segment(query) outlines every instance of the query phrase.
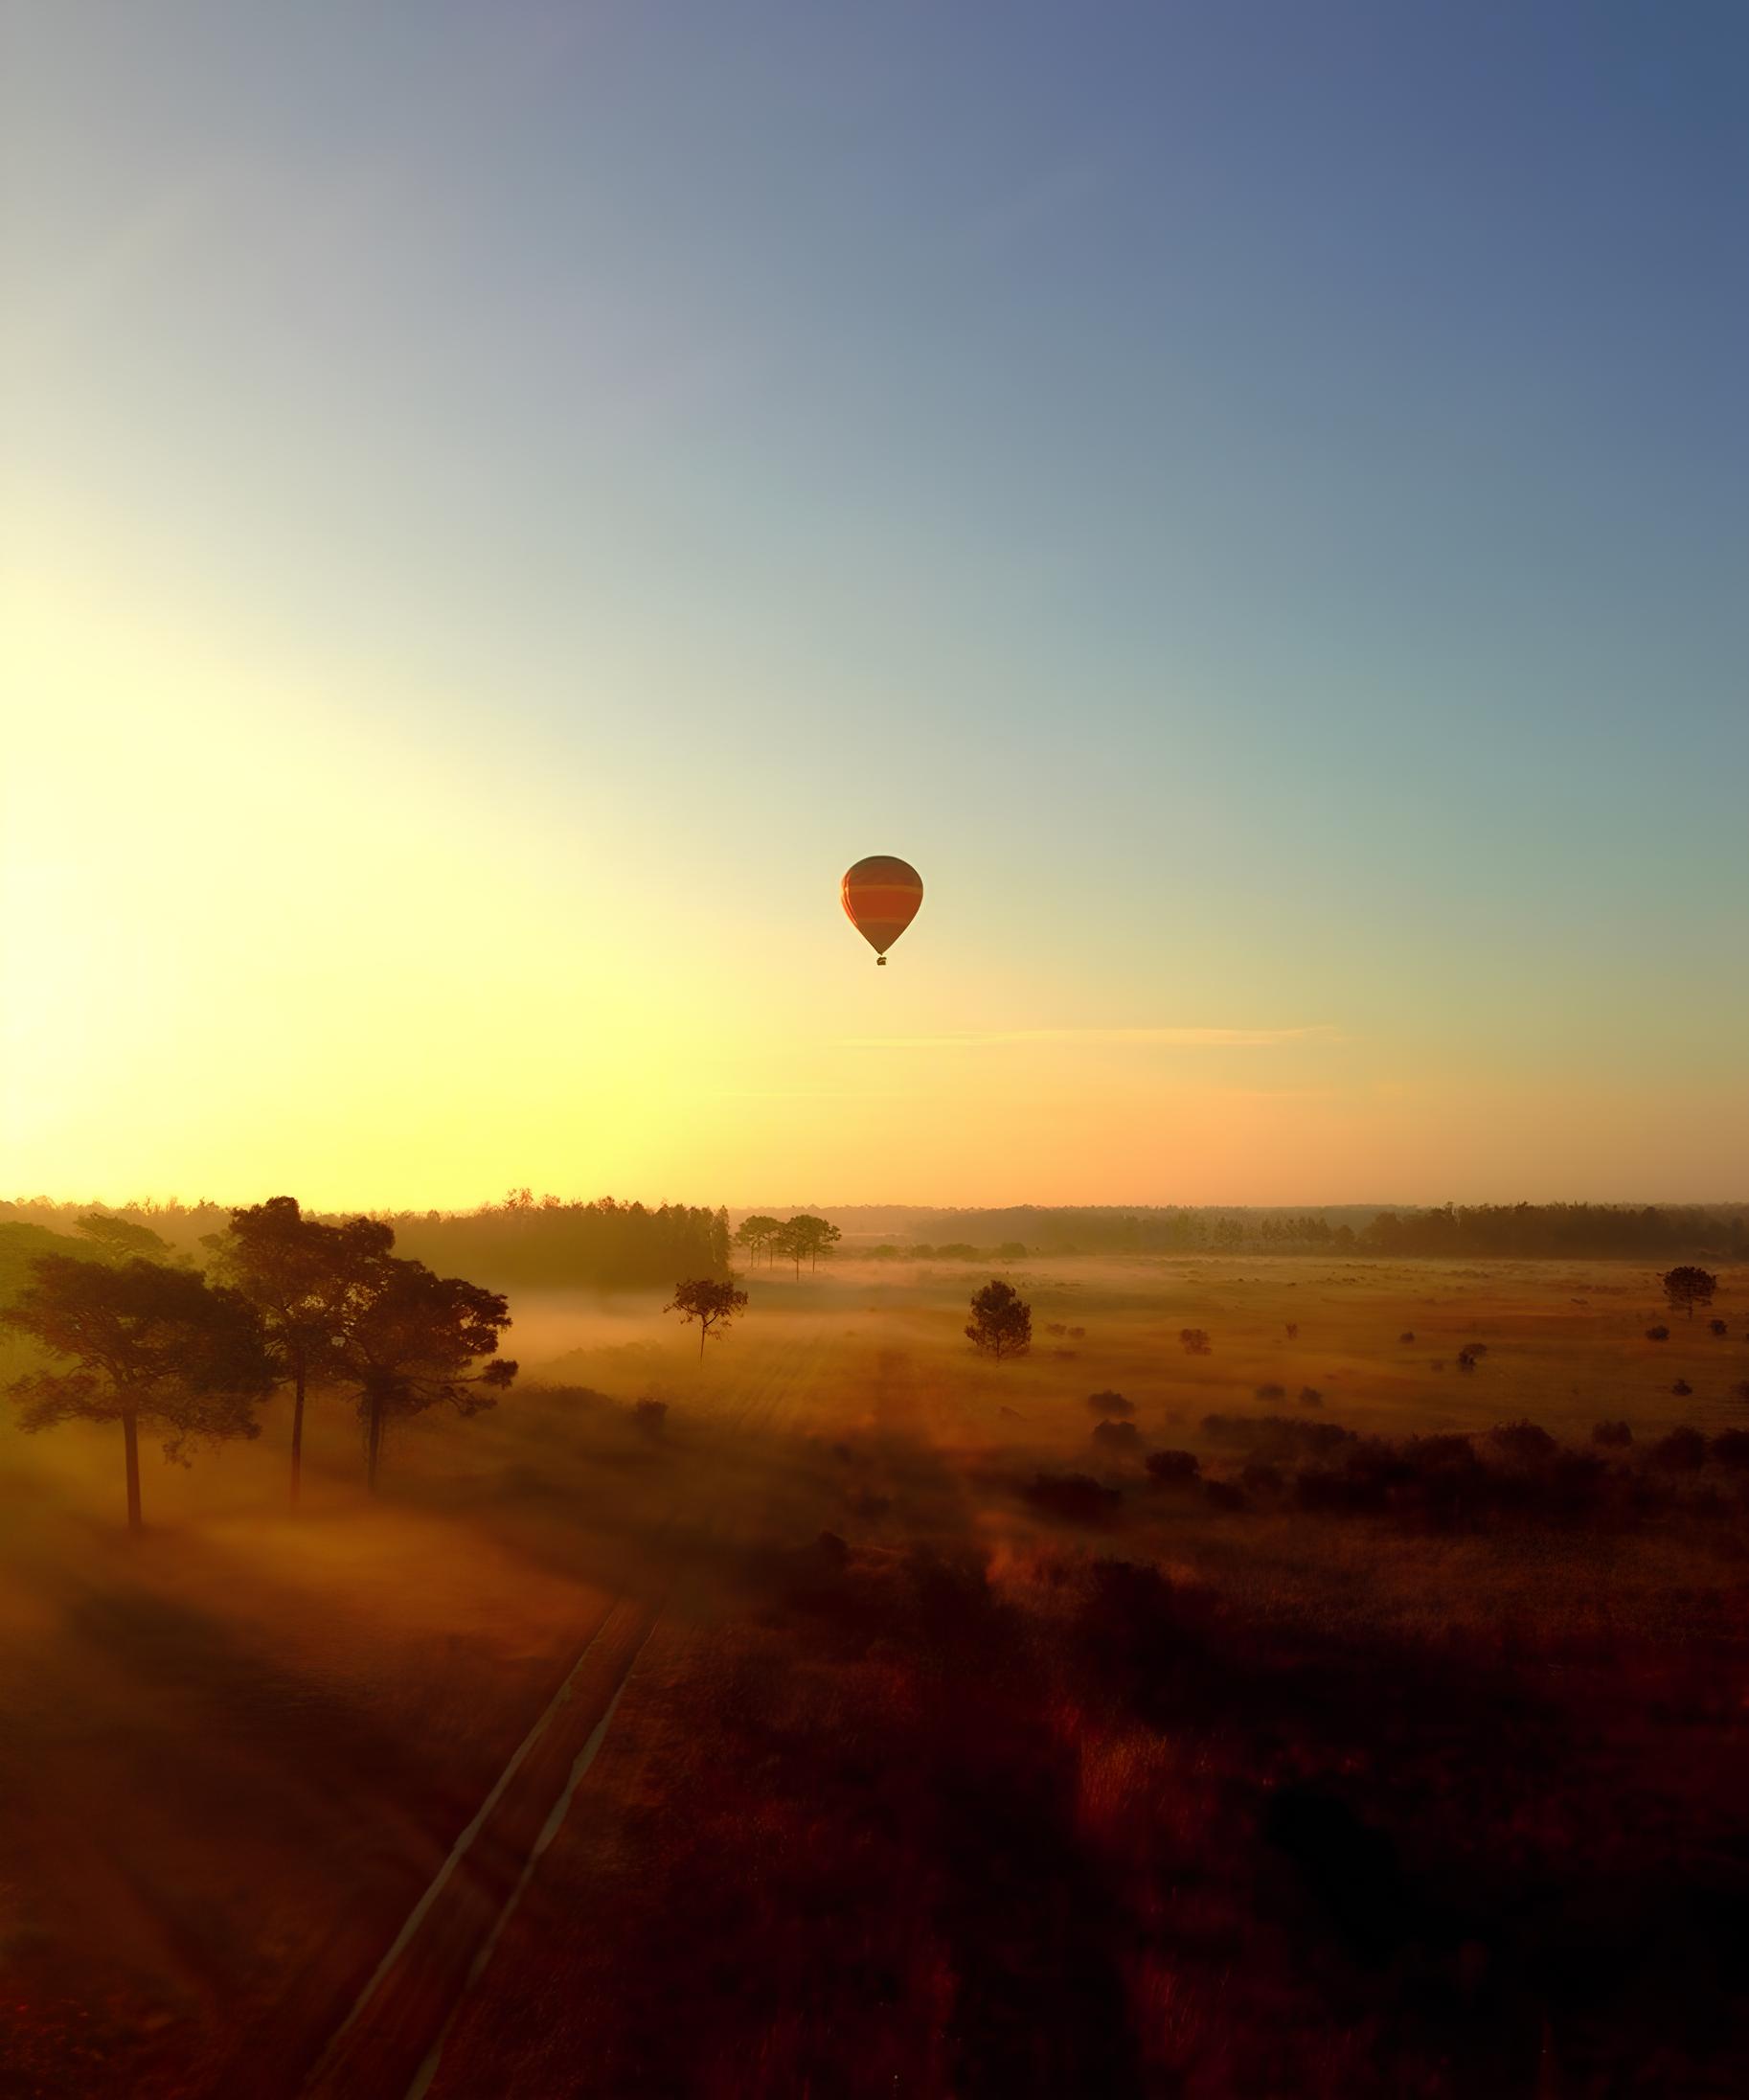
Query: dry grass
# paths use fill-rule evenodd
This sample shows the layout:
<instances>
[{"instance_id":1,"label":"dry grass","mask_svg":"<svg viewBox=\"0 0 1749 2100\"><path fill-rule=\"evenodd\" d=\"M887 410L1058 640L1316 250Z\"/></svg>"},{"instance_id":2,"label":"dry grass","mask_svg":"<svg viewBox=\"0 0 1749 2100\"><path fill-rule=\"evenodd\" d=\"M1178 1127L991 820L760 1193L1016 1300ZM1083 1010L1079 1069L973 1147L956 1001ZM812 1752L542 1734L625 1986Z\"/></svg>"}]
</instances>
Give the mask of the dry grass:
<instances>
[{"instance_id":1,"label":"dry grass","mask_svg":"<svg viewBox=\"0 0 1749 2100\"><path fill-rule=\"evenodd\" d=\"M532 1302L516 1341L526 1379L490 1418L419 1424L391 1452L383 1500L363 1501L355 1433L338 1401L315 1406L303 1514L285 1512L280 1421L254 1446L147 1472L148 1538L122 1537L120 1457L98 1433L1 1434L0 1978L14 2020L0 2041L0 2089L48 2096L287 2091L607 1602L624 1591L670 1598L599 1763L450 2040L434 2092L569 2092L585 2062L597 2091L1365 2093L1537 2089L1552 2050L1584 2092L1647 2050L1666 2090L1725 2090L1740 2063L1740 1978L1702 1951L1737 1921L1746 1556L1739 1473L1656 1474L1645 1449L1679 1422L1715 1435L1744 1421L1731 1388L1749 1375L1749 1270L1720 1278L1727 1337L1680 1319L1654 1344L1655 1279L1603 1264L1450 1267L1210 1259L1019 1264L1037 1338L1022 1362L984 1365L959 1335L977 1271L846 1265L799 1283L760 1272L746 1321L704 1359L646 1303ZM1206 1416L1300 1418L1394 1441L1529 1419L1579 1446L1601 1418L1634 1426L1603 1503L1565 1515L1533 1495L1451 1526L1400 1500L1362 1514L1298 1507L1294 1456L1222 1509L1204 1492L1150 1492L1138 1456L1095 1444L1087 1395L1111 1388L1133 1404L1141 1449L1188 1448L1215 1479L1241 1480L1246 1439L1205 1432ZM1355 1952L1310 1855L1269 1835L1305 1789L1310 1828L1380 1833L1397 1862L1379 1902L1398 1939L1377 1962ZM1083 1531L1025 1495L1038 1472L1087 1472L1122 1495L1109 1524ZM1101 1559L1162 1572L1163 1589L1112 1588ZM670 1404L665 1436L638 1433L639 1398ZM1639 1919L1654 1919L1686 1973L1647 1946Z\"/></svg>"}]
</instances>

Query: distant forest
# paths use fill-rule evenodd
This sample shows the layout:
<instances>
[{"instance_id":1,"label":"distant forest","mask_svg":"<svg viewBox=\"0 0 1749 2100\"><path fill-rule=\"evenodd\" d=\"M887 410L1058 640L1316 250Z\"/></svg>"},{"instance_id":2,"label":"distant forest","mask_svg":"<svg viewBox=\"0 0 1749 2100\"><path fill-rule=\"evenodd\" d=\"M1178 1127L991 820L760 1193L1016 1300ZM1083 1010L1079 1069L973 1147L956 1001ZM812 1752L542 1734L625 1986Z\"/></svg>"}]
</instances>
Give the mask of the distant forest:
<instances>
[{"instance_id":1,"label":"distant forest","mask_svg":"<svg viewBox=\"0 0 1749 2100\"><path fill-rule=\"evenodd\" d=\"M1293 1209L1066 1207L948 1210L894 1206L813 1206L842 1229L838 1258L1013 1261L1030 1254L1317 1254L1361 1258L1596 1258L1749 1260L1749 1206L1520 1204L1387 1210L1367 1206ZM724 1277L732 1266L731 1223L747 1213L675 1204L565 1200L522 1190L468 1212L386 1211L372 1213L394 1226L398 1250L445 1275L462 1275L498 1290L537 1289L670 1290L681 1278ZM148 1228L175 1255L205 1263L207 1238L225 1229L231 1209L215 1202L99 1205L36 1198L0 1202L0 1300L18 1288L34 1253L90 1250L75 1232L79 1218L96 1208Z\"/></svg>"},{"instance_id":2,"label":"distant forest","mask_svg":"<svg viewBox=\"0 0 1749 2100\"><path fill-rule=\"evenodd\" d=\"M534 1197L526 1189L468 1212L380 1211L370 1213L394 1226L398 1253L423 1262L443 1275L463 1275L495 1290L580 1287L605 1290L671 1288L680 1278L726 1275L729 1264L728 1213L672 1203L653 1207L603 1198L591 1202ZM80 1216L98 1208L157 1232L173 1253L203 1261L207 1238L227 1226L231 1207L209 1201L97 1205L39 1198L0 1202L0 1225L22 1225L70 1238ZM32 1237L28 1252L52 1251L52 1244ZM0 1237L18 1241L17 1255L28 1251L19 1235Z\"/></svg>"},{"instance_id":3,"label":"distant forest","mask_svg":"<svg viewBox=\"0 0 1749 2100\"><path fill-rule=\"evenodd\" d=\"M1749 1204L1639 1206L1556 1203L1389 1210L1372 1206L1333 1206L1307 1210L1221 1207L1013 1207L1002 1209L935 1209L902 1206L818 1206L843 1230L845 1255L1018 1258L1020 1251L1052 1255L1123 1253L1340 1253L1392 1257L1656 1257L1696 1255L1749 1260Z\"/></svg>"}]
</instances>

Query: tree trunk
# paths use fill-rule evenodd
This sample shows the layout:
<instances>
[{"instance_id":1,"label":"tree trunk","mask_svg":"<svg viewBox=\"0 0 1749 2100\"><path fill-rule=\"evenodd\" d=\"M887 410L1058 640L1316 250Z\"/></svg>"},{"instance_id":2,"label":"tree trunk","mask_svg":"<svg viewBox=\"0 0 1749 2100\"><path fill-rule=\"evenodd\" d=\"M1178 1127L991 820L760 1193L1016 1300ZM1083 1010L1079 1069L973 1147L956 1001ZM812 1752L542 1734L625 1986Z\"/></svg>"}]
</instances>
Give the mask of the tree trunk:
<instances>
[{"instance_id":1,"label":"tree trunk","mask_svg":"<svg viewBox=\"0 0 1749 2100\"><path fill-rule=\"evenodd\" d=\"M306 1369L301 1357L296 1366L294 1381L294 1398L290 1458L290 1503L295 1510L299 1502L301 1483L301 1451L306 1392Z\"/></svg>"},{"instance_id":2,"label":"tree trunk","mask_svg":"<svg viewBox=\"0 0 1749 2100\"><path fill-rule=\"evenodd\" d=\"M703 1358L705 1342L708 1335L708 1326L701 1318L700 1325L700 1358Z\"/></svg>"},{"instance_id":3,"label":"tree trunk","mask_svg":"<svg viewBox=\"0 0 1749 2100\"><path fill-rule=\"evenodd\" d=\"M378 1461L381 1442L382 1423L381 1401L374 1394L370 1400L367 1438L367 1488L372 1494L375 1493Z\"/></svg>"},{"instance_id":4,"label":"tree trunk","mask_svg":"<svg viewBox=\"0 0 1749 2100\"><path fill-rule=\"evenodd\" d=\"M128 1524L131 1532L139 1533L143 1528L137 1429L137 1420L133 1411L129 1410L123 1413L125 1445Z\"/></svg>"}]
</instances>

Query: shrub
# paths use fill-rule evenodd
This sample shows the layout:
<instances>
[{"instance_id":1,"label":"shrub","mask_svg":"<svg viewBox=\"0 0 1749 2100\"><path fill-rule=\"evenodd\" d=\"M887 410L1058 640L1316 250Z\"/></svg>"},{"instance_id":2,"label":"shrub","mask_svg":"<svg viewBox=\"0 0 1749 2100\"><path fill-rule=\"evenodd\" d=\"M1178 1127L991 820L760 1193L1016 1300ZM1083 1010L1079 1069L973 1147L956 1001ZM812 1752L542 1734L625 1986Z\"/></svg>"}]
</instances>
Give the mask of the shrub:
<instances>
[{"instance_id":1,"label":"shrub","mask_svg":"<svg viewBox=\"0 0 1749 2100\"><path fill-rule=\"evenodd\" d=\"M1661 1343L1670 1339L1670 1329L1666 1325L1658 1324L1648 1327L1645 1332L1645 1337L1649 1340Z\"/></svg>"},{"instance_id":2,"label":"shrub","mask_svg":"<svg viewBox=\"0 0 1749 2100\"><path fill-rule=\"evenodd\" d=\"M1300 1405L1308 1408L1320 1408L1323 1404L1323 1395L1320 1390L1309 1385L1303 1385L1299 1395Z\"/></svg>"},{"instance_id":3,"label":"shrub","mask_svg":"<svg viewBox=\"0 0 1749 2100\"><path fill-rule=\"evenodd\" d=\"M1140 1449L1140 1432L1133 1422L1105 1420L1097 1424L1091 1433L1093 1442L1104 1450L1119 1453L1133 1453Z\"/></svg>"},{"instance_id":4,"label":"shrub","mask_svg":"<svg viewBox=\"0 0 1749 2100\"><path fill-rule=\"evenodd\" d=\"M1200 1475L1200 1460L1194 1453L1180 1449L1164 1449L1150 1453L1146 1460L1146 1467L1151 1485L1161 1488L1182 1488L1195 1485Z\"/></svg>"},{"instance_id":5,"label":"shrub","mask_svg":"<svg viewBox=\"0 0 1749 2100\"><path fill-rule=\"evenodd\" d=\"M1681 1426L1665 1434L1649 1449L1650 1462L1666 1471L1696 1472L1704 1465L1707 1453L1707 1440L1702 1433L1689 1426Z\"/></svg>"},{"instance_id":6,"label":"shrub","mask_svg":"<svg viewBox=\"0 0 1749 2100\"><path fill-rule=\"evenodd\" d=\"M1601 1447L1619 1448L1631 1446L1634 1442L1632 1427L1624 1420L1609 1421L1605 1420L1595 1425L1591 1433L1592 1443Z\"/></svg>"},{"instance_id":7,"label":"shrub","mask_svg":"<svg viewBox=\"0 0 1749 2100\"><path fill-rule=\"evenodd\" d=\"M1410 1345L1414 1343L1417 1337L1414 1331L1403 1331L1398 1337L1399 1344Z\"/></svg>"},{"instance_id":8,"label":"shrub","mask_svg":"<svg viewBox=\"0 0 1749 2100\"><path fill-rule=\"evenodd\" d=\"M1678 1378L1673 1383L1670 1389L1673 1396L1680 1397L1688 1397L1692 1395L1692 1389L1689 1382L1684 1379Z\"/></svg>"},{"instance_id":9,"label":"shrub","mask_svg":"<svg viewBox=\"0 0 1749 2100\"><path fill-rule=\"evenodd\" d=\"M1099 1524L1111 1520L1122 1499L1120 1490L1106 1488L1086 1474L1053 1474L1040 1472L1024 1493L1027 1500L1040 1511L1063 1520L1085 1524Z\"/></svg>"},{"instance_id":10,"label":"shrub","mask_svg":"<svg viewBox=\"0 0 1749 2100\"><path fill-rule=\"evenodd\" d=\"M1113 1390L1102 1390L1089 1395L1086 1404L1089 1410L1102 1419L1133 1417L1135 1411L1133 1404L1120 1393Z\"/></svg>"},{"instance_id":11,"label":"shrub","mask_svg":"<svg viewBox=\"0 0 1749 2100\"><path fill-rule=\"evenodd\" d=\"M1497 1426L1489 1433L1489 1441L1502 1457L1518 1464L1533 1464L1549 1458L1556 1449L1556 1441L1547 1430L1528 1420Z\"/></svg>"},{"instance_id":12,"label":"shrub","mask_svg":"<svg viewBox=\"0 0 1749 2100\"><path fill-rule=\"evenodd\" d=\"M1727 1335L1728 1329L1726 1321L1720 1318L1715 1317L1708 1322L1709 1333L1717 1337L1722 1337Z\"/></svg>"},{"instance_id":13,"label":"shrub","mask_svg":"<svg viewBox=\"0 0 1749 2100\"><path fill-rule=\"evenodd\" d=\"M667 1402L651 1398L643 1398L636 1403L633 1412L634 1425L641 1433L654 1440L664 1437L669 1408Z\"/></svg>"},{"instance_id":14,"label":"shrub","mask_svg":"<svg viewBox=\"0 0 1749 2100\"><path fill-rule=\"evenodd\" d=\"M1245 1450L1249 1456L1287 1461L1328 1454L1356 1441L1354 1432L1334 1423L1308 1423L1293 1417L1273 1416L1253 1418L1214 1414L1202 1418L1202 1430L1212 1441Z\"/></svg>"},{"instance_id":15,"label":"shrub","mask_svg":"<svg viewBox=\"0 0 1749 2100\"><path fill-rule=\"evenodd\" d=\"M1299 1328L1297 1322L1286 1322L1285 1327L1285 1333L1288 1339L1292 1340L1298 1337Z\"/></svg>"},{"instance_id":16,"label":"shrub","mask_svg":"<svg viewBox=\"0 0 1749 2100\"><path fill-rule=\"evenodd\" d=\"M1280 1383L1266 1382L1256 1387L1254 1397L1260 1401L1272 1403L1283 1400L1285 1396L1285 1390Z\"/></svg>"},{"instance_id":17,"label":"shrub","mask_svg":"<svg viewBox=\"0 0 1749 2100\"><path fill-rule=\"evenodd\" d=\"M1179 1340L1186 1354L1197 1356L1210 1354L1212 1346L1211 1338L1207 1331L1197 1328L1187 1328L1180 1331Z\"/></svg>"},{"instance_id":18,"label":"shrub","mask_svg":"<svg viewBox=\"0 0 1749 2100\"><path fill-rule=\"evenodd\" d=\"M1475 1370L1478 1359L1470 1348L1466 1346L1459 1352L1455 1361L1460 1372L1470 1373Z\"/></svg>"}]
</instances>

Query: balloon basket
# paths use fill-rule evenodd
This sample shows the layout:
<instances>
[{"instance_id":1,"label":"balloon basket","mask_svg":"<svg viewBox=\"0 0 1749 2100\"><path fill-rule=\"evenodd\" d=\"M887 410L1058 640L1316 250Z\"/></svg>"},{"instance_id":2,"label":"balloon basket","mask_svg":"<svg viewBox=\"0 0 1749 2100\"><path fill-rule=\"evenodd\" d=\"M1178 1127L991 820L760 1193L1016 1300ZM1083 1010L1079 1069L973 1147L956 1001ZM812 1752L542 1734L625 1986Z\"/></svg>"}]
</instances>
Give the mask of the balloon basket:
<instances>
[{"instance_id":1,"label":"balloon basket","mask_svg":"<svg viewBox=\"0 0 1749 2100\"><path fill-rule=\"evenodd\" d=\"M876 957L876 963L877 967L886 967L887 959L884 955Z\"/></svg>"}]
</instances>

